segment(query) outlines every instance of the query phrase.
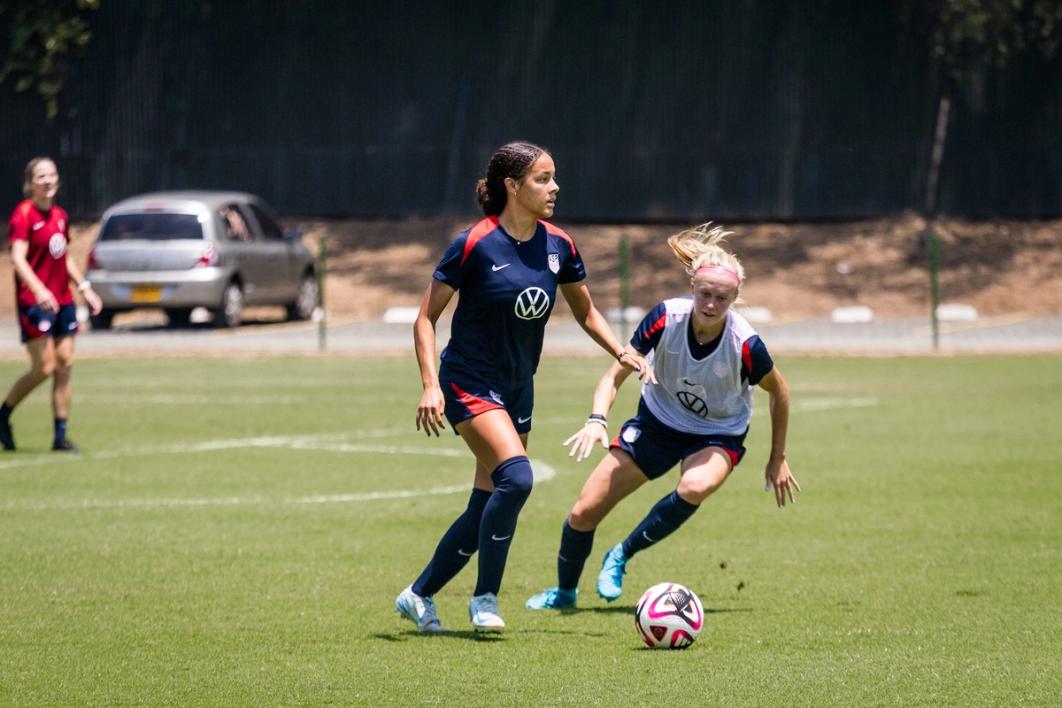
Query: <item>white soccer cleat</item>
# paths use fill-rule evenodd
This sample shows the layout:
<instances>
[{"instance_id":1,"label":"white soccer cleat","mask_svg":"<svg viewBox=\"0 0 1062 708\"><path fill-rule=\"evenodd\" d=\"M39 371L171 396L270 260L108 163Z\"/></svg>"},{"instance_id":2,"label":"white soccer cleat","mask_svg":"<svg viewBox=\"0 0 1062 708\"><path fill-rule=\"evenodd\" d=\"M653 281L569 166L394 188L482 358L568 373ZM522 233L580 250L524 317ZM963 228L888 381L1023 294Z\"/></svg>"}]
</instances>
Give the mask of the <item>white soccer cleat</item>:
<instances>
[{"instance_id":1,"label":"white soccer cleat","mask_svg":"<svg viewBox=\"0 0 1062 708\"><path fill-rule=\"evenodd\" d=\"M486 593L481 595L472 597L469 606L469 615L475 631L480 632L500 632L505 629L505 624L499 613L495 593Z\"/></svg>"},{"instance_id":2,"label":"white soccer cleat","mask_svg":"<svg viewBox=\"0 0 1062 708\"><path fill-rule=\"evenodd\" d=\"M438 633L447 631L438 618L434 601L431 597L422 597L411 591L413 587L409 586L399 594L395 601L395 608L400 614L414 622L421 633Z\"/></svg>"}]
</instances>

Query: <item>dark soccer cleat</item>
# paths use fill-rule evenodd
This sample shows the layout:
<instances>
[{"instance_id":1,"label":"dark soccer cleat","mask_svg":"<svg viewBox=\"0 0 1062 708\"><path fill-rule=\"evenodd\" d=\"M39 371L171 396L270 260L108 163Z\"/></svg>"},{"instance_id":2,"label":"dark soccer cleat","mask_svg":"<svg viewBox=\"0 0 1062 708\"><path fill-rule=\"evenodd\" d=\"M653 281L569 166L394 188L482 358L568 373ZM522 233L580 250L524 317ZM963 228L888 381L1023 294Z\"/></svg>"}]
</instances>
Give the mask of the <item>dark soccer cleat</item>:
<instances>
[{"instance_id":1,"label":"dark soccer cleat","mask_svg":"<svg viewBox=\"0 0 1062 708\"><path fill-rule=\"evenodd\" d=\"M67 438L62 438L64 439L54 441L52 447L53 451L77 453L81 452L77 445Z\"/></svg>"},{"instance_id":2,"label":"dark soccer cleat","mask_svg":"<svg viewBox=\"0 0 1062 708\"><path fill-rule=\"evenodd\" d=\"M4 450L10 451L14 451L16 447L13 437L13 433L9 419L0 419L0 445L2 445Z\"/></svg>"}]
</instances>

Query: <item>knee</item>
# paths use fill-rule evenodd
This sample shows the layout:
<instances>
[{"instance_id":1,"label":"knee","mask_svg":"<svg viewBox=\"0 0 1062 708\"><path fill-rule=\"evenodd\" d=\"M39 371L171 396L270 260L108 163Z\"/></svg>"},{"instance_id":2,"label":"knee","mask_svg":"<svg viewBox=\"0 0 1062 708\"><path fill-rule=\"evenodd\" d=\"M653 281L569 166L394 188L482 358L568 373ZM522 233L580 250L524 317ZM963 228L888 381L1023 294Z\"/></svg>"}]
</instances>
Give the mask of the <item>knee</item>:
<instances>
[{"instance_id":1,"label":"knee","mask_svg":"<svg viewBox=\"0 0 1062 708\"><path fill-rule=\"evenodd\" d=\"M504 461L490 474L496 490L503 493L510 494L518 497L525 498L530 494L533 484L533 474L531 466L526 456L517 456Z\"/></svg>"},{"instance_id":2,"label":"knee","mask_svg":"<svg viewBox=\"0 0 1062 708\"><path fill-rule=\"evenodd\" d=\"M57 368L56 362L54 358L46 358L34 362L31 369L31 375L37 379L42 381L54 374Z\"/></svg>"},{"instance_id":3,"label":"knee","mask_svg":"<svg viewBox=\"0 0 1062 708\"><path fill-rule=\"evenodd\" d=\"M575 530L580 531L593 531L603 518L603 514L598 510L589 505L583 503L580 498L573 507L569 514L568 521L570 527Z\"/></svg>"},{"instance_id":4,"label":"knee","mask_svg":"<svg viewBox=\"0 0 1062 708\"><path fill-rule=\"evenodd\" d=\"M725 480L725 476L721 479L701 479L681 480L677 488L677 492L682 499L692 504L699 505L712 494L721 487Z\"/></svg>"}]
</instances>

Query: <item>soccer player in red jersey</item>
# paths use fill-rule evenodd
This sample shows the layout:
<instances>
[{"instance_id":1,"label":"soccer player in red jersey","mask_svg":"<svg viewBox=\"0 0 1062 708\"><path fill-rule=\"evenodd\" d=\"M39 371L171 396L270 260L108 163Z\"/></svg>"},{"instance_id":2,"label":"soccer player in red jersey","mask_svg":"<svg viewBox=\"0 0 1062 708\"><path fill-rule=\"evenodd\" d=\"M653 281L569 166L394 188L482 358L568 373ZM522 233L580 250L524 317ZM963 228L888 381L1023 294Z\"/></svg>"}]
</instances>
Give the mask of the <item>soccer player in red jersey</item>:
<instances>
[{"instance_id":1,"label":"soccer player in red jersey","mask_svg":"<svg viewBox=\"0 0 1062 708\"><path fill-rule=\"evenodd\" d=\"M559 288L580 326L606 351L628 369L650 374L643 356L621 347L601 313L594 306L585 283L584 264L570 235L544 220L552 216L559 189L553 157L539 146L516 141L500 147L489 161L486 176L477 183L477 197L485 218L454 238L435 271L414 327L415 347L424 390L417 412L417 428L438 435L445 418L471 449L476 461L473 490L465 510L444 534L425 570L395 601L396 609L424 632L444 631L432 597L478 552L478 580L468 610L475 631L501 631L505 626L497 608L497 596L520 510L531 491L533 476L526 449L533 408L533 376L539 361L545 327ZM439 316L458 290L461 294L452 321L450 338L436 373L435 325Z\"/></svg>"},{"instance_id":2,"label":"soccer player in red jersey","mask_svg":"<svg viewBox=\"0 0 1062 708\"><path fill-rule=\"evenodd\" d=\"M16 301L22 341L26 344L32 368L14 383L0 407L0 445L10 451L16 448L10 421L11 412L26 396L49 377L53 379L52 401L54 417L54 433L52 450L77 453L78 449L67 437L66 431L71 399L71 375L74 352L74 336L79 330L70 282L75 284L94 314L100 311L102 303L69 254L69 220L64 210L54 203L59 186L59 176L54 160L39 156L28 163L25 170L23 191L27 198L17 205L9 220L8 241L15 273Z\"/></svg>"}]
</instances>

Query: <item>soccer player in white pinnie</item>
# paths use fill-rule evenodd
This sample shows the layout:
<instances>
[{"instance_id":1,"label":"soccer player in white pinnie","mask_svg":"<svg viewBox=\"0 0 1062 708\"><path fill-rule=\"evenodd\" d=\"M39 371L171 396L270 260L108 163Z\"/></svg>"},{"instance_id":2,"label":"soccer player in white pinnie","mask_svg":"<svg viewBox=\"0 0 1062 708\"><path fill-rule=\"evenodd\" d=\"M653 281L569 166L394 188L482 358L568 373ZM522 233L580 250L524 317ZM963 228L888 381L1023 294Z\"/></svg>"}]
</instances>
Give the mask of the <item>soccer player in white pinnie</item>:
<instances>
[{"instance_id":1,"label":"soccer player in white pinnie","mask_svg":"<svg viewBox=\"0 0 1062 708\"><path fill-rule=\"evenodd\" d=\"M772 436L765 477L780 509L800 488L789 468L785 455L789 408L789 389L755 330L731 306L738 301L745 272L737 258L719 245L728 233L707 223L671 236L667 242L690 276L691 297L671 299L657 305L643 320L629 343L630 351L648 355L654 373L643 386L637 414L623 425L620 434L608 444L607 415L628 372L615 364L604 373L595 390L591 414L581 430L566 440L571 455L584 460L598 442L610 450L590 475L562 527L557 585L527 599L527 609L560 609L576 605L578 583L598 525L616 504L649 480L660 477L681 460L681 473L676 489L659 501L625 539L606 552L597 581L597 594L608 602L620 597L627 564L635 554L663 540L690 518L703 502L723 484L745 453L744 443L752 413L753 387L758 385L769 393Z\"/></svg>"}]
</instances>

